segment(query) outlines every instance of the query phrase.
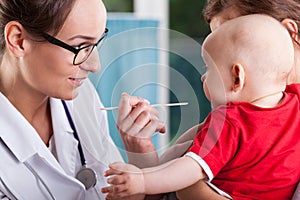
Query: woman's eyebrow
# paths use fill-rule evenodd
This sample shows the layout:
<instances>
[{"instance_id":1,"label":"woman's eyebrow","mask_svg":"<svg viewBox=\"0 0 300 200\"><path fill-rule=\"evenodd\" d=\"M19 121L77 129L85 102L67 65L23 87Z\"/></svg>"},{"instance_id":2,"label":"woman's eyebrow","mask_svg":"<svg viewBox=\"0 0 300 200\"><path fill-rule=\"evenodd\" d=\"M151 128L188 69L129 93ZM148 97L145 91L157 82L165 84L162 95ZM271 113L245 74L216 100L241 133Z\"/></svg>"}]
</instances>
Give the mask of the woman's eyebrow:
<instances>
[{"instance_id":1,"label":"woman's eyebrow","mask_svg":"<svg viewBox=\"0 0 300 200\"><path fill-rule=\"evenodd\" d=\"M92 41L92 40L96 40L96 38L94 37L82 35L77 35L75 36L74 36L68 39L68 41L72 41L76 39L82 39Z\"/></svg>"}]
</instances>

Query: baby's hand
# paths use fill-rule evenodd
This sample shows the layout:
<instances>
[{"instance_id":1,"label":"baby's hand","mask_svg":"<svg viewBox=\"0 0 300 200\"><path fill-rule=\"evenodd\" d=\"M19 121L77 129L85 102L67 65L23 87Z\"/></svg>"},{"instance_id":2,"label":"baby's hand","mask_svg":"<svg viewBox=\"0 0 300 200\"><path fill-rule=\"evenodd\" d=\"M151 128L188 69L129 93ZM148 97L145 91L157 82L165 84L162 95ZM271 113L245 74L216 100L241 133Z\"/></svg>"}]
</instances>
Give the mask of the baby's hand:
<instances>
[{"instance_id":1,"label":"baby's hand","mask_svg":"<svg viewBox=\"0 0 300 200\"><path fill-rule=\"evenodd\" d=\"M109 165L110 169L105 172L105 177L112 176L107 179L107 182L112 185L101 189L102 193L108 193L106 199L116 199L125 197L137 194L144 194L145 192L145 187L144 178L142 170L132 165L119 162L117 162Z\"/></svg>"}]
</instances>

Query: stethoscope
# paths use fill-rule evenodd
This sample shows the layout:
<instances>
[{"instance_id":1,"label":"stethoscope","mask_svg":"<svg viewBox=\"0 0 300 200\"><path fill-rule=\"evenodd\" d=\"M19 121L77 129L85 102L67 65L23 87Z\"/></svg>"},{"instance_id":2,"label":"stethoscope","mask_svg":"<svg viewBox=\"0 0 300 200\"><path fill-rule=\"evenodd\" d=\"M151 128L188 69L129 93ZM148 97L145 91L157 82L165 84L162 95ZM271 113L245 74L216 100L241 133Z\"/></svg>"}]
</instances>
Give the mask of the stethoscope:
<instances>
[{"instance_id":1,"label":"stethoscope","mask_svg":"<svg viewBox=\"0 0 300 200\"><path fill-rule=\"evenodd\" d=\"M87 167L86 159L85 158L77 131L69 111L66 104L64 100L61 100L69 123L73 131L74 138L78 141L78 149L82 166L82 167L77 173L75 178L81 182L84 185L86 190L87 190L95 186L97 182L97 176L96 172L92 169ZM52 200L56 199L49 188L46 183L39 175L31 165L27 162L24 162L25 166L32 172L34 176L38 178L47 191L47 192L50 196ZM10 190L9 191L10 193L13 198L17 199ZM97 194L100 200L100 198L99 194L95 187L96 193ZM0 177L0 182L6 186L2 180Z\"/></svg>"},{"instance_id":2,"label":"stethoscope","mask_svg":"<svg viewBox=\"0 0 300 200\"><path fill-rule=\"evenodd\" d=\"M95 186L97 182L97 176L96 172L92 169L87 167L86 159L85 158L77 131L69 111L66 104L64 100L62 100L62 103L69 123L73 131L74 138L78 141L78 149L82 166L82 167L77 173L75 178L81 182L85 187L86 191L87 190ZM47 192L50 196L52 200L56 199L49 188L46 183L39 175L29 162L25 161L24 163L26 167L30 170L37 179L41 181L42 184L45 188ZM16 197L2 179L0 176L0 183L2 183L10 194L13 199L17 199ZM95 188L97 196L101 199L98 192L100 192ZM0 137L0 141L1 143L1 139Z\"/></svg>"},{"instance_id":3,"label":"stethoscope","mask_svg":"<svg viewBox=\"0 0 300 200\"><path fill-rule=\"evenodd\" d=\"M70 125L73 130L73 133L74 137L78 142L78 151L80 156L82 167L78 172L76 175L76 179L77 179L85 186L86 190L90 189L90 188L95 186L97 182L97 176L96 172L92 169L87 167L86 164L87 164L86 161L82 148L78 134L75 126L73 121L66 104L64 100L61 100L64 107L64 109Z\"/></svg>"}]
</instances>

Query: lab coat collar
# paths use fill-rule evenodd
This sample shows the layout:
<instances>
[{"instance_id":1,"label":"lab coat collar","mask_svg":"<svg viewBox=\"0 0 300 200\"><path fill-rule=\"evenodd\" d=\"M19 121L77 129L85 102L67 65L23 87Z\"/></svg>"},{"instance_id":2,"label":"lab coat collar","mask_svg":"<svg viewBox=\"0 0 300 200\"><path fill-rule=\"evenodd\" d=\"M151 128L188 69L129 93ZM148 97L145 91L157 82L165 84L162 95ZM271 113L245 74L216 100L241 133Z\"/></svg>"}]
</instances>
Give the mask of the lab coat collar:
<instances>
[{"instance_id":1,"label":"lab coat collar","mask_svg":"<svg viewBox=\"0 0 300 200\"><path fill-rule=\"evenodd\" d=\"M1 92L0 94L0 107L1 111L0 118L0 136L3 141L19 161L24 162L29 158L42 149L47 147L43 142L34 128L30 124L23 116L9 101Z\"/></svg>"},{"instance_id":2,"label":"lab coat collar","mask_svg":"<svg viewBox=\"0 0 300 200\"><path fill-rule=\"evenodd\" d=\"M50 152L47 147L43 142L36 131L31 125L23 116L9 101L1 92L0 95L0 107L1 111L0 116L0 136L2 140L14 155L20 162L24 162L37 153L43 157L47 157L47 160L51 163L60 168L60 166L54 157ZM71 127L70 126L65 115L64 109L60 100L50 98L50 103L53 109L51 107L52 113L52 118L56 125L53 127L54 131L59 133L59 135L68 136L73 136ZM61 139L60 140L61 136L57 137L56 141L62 141L65 147L72 151L72 155L76 154L76 141L73 137ZM74 166L75 161L71 161L68 165Z\"/></svg>"},{"instance_id":3,"label":"lab coat collar","mask_svg":"<svg viewBox=\"0 0 300 200\"><path fill-rule=\"evenodd\" d=\"M52 120L56 150L57 152L57 158L61 166L68 175L74 176L76 172L76 164L78 165L79 156L78 149L78 142L75 138L73 134L73 130L70 125L61 100L52 98L51 97L50 101ZM66 101L67 106L70 113L72 117L72 101Z\"/></svg>"},{"instance_id":4,"label":"lab coat collar","mask_svg":"<svg viewBox=\"0 0 300 200\"><path fill-rule=\"evenodd\" d=\"M39 165L46 168L45 170L50 173L53 170L59 173L59 176L70 180L70 184L74 183L74 187L80 187L82 196L84 193L84 185L70 175L75 173L76 162L80 166L77 144L77 140L73 136L73 132L69 124L61 101L57 99L50 98L51 113L52 119L55 124L53 128L55 133L54 136L58 144L58 155L62 153L66 158L58 157L59 163L41 139L36 131L31 125L23 116L9 101L1 92L0 94L0 145L5 145L13 157L13 156L20 162L25 163L34 161L31 159L38 159ZM40 170L39 175L44 174ZM40 165L42 160L45 164ZM66 159L66 162L61 161Z\"/></svg>"},{"instance_id":5,"label":"lab coat collar","mask_svg":"<svg viewBox=\"0 0 300 200\"><path fill-rule=\"evenodd\" d=\"M52 120L53 127L54 133L58 130L62 131L69 134L73 135L73 131L68 121L68 119L65 113L65 111L62 103L60 99L52 98L50 98L50 104ZM72 102L70 101L66 101L66 102L69 106L67 107L72 107L70 106ZM70 112L70 109L69 110Z\"/></svg>"}]
</instances>

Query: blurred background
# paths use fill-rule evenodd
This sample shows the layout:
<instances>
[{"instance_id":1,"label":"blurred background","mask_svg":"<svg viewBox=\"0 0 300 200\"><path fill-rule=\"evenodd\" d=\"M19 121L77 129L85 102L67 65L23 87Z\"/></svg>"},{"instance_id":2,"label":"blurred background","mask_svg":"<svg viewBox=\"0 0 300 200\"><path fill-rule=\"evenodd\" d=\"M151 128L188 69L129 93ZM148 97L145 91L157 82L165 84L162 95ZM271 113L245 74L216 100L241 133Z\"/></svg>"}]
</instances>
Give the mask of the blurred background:
<instances>
[{"instance_id":1,"label":"blurred background","mask_svg":"<svg viewBox=\"0 0 300 200\"><path fill-rule=\"evenodd\" d=\"M201 45L203 40L210 32L209 27L203 19L202 11L207 1L191 0L187 1L183 0L103 0L108 12L108 21L107 26L109 30L109 36L100 52L102 70L97 74L89 75L96 88L105 107L114 106L118 104L121 93L126 92L132 95L137 95L148 99L151 103L188 102L189 106L163 108L159 108L162 118L166 122L167 128L167 135L155 134L153 140L160 154L184 132L198 123L204 120L210 110L210 105L204 95L200 78L203 73L203 62L201 58ZM109 111L108 114L111 135L116 142L118 147L123 151L123 147L115 126L117 111Z\"/></svg>"}]
</instances>

